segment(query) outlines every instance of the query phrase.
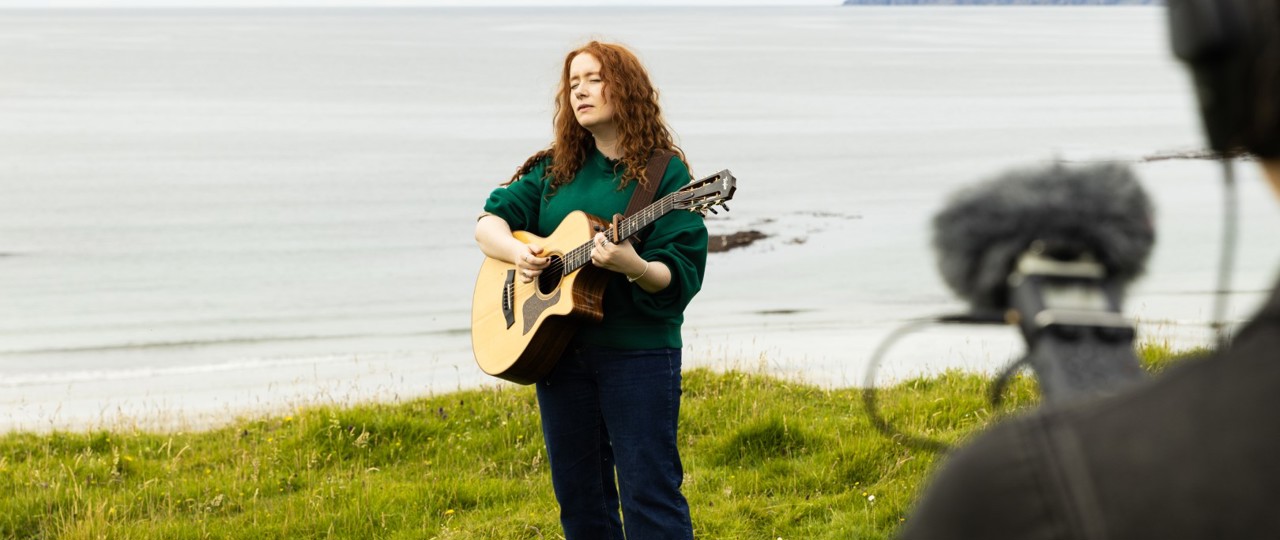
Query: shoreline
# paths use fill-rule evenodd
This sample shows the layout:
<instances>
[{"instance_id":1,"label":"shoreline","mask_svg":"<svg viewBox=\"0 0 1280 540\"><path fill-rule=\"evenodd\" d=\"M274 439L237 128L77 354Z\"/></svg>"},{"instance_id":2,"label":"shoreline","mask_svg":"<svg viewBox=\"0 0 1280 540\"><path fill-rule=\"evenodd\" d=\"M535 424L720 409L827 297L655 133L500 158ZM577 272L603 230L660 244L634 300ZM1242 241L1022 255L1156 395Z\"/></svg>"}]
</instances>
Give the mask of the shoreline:
<instances>
[{"instance_id":1,"label":"shoreline","mask_svg":"<svg viewBox=\"0 0 1280 540\"><path fill-rule=\"evenodd\" d=\"M485 375L476 367L468 349L449 356L403 355L394 357L365 354L335 355L328 359L258 370L250 377L231 372L208 373L198 378L178 376L140 380L94 381L34 387L26 399L13 400L14 389L0 387L0 401L5 402L7 415L0 417L0 434L117 431L121 430L168 433L217 430L240 421L284 416L303 409L397 404L480 389L517 388L521 386ZM690 328L684 348L684 371L704 369L717 373L740 372L833 390L863 387L866 353L878 345L892 329L892 323L863 329L839 329L798 320L794 329L776 333L768 343L755 343L749 338L721 330L713 334ZM904 340L884 358L875 385L880 388L913 378L938 376L953 370L969 374L990 375L1021 354L1021 339L1008 327L962 328L939 327ZM1139 343L1188 350L1201 346L1198 340L1177 341L1157 334L1164 323L1144 324ZM772 314L771 319L803 318L804 314ZM142 393L135 392L140 382L149 389Z\"/></svg>"}]
</instances>

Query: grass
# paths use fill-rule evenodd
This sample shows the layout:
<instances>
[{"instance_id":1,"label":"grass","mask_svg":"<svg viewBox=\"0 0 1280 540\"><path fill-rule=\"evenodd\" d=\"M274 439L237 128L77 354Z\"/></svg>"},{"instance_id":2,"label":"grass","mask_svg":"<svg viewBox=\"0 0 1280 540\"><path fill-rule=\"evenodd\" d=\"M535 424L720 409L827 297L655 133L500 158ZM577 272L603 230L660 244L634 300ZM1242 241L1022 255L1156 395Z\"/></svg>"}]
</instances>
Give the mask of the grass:
<instances>
[{"instance_id":1,"label":"grass","mask_svg":"<svg viewBox=\"0 0 1280 540\"><path fill-rule=\"evenodd\" d=\"M507 385L391 404L307 408L282 416L241 420L219 430L187 433L153 433L129 431L14 433L0 437L0 538L71 539L190 538L532 539L561 537L532 388ZM692 370L685 375L681 431L688 497L698 538L886 538L898 527L939 456L882 436L867 422L858 389L825 389L757 374ZM904 382L880 392L881 413L902 431L956 443L997 418L1036 403L1034 381L1024 377L1013 381L1001 410L991 410L986 400L988 378L950 371L935 377ZM1144 361L1158 370L1180 356L1160 345L1146 345L1141 350Z\"/></svg>"}]
</instances>

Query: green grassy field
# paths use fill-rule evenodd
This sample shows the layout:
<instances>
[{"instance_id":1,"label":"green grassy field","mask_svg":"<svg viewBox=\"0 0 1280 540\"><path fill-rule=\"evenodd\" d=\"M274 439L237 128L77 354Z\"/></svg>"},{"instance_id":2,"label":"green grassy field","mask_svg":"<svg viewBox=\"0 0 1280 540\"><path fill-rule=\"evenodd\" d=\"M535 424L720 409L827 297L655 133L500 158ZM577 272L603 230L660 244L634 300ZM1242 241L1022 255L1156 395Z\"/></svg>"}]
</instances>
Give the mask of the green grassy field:
<instances>
[{"instance_id":1,"label":"green grassy field","mask_svg":"<svg viewBox=\"0 0 1280 540\"><path fill-rule=\"evenodd\" d=\"M237 421L221 430L152 434L127 430L44 434L14 433L0 437L0 538L81 539L287 538L522 539L561 538L532 388L507 385L397 403L297 410L287 415ZM686 372L680 434L686 474L685 492L692 508L696 536L711 539L764 539L886 538L898 527L939 456L881 435L868 423L858 389L825 389L757 374L695 370ZM905 382L878 392L884 417L905 432L955 443L1003 415L1035 405L1035 382L1026 377L1013 381L1001 410L991 410L986 397L988 378L952 372ZM1145 346L1142 354L1154 370L1175 358L1164 346Z\"/></svg>"}]
</instances>

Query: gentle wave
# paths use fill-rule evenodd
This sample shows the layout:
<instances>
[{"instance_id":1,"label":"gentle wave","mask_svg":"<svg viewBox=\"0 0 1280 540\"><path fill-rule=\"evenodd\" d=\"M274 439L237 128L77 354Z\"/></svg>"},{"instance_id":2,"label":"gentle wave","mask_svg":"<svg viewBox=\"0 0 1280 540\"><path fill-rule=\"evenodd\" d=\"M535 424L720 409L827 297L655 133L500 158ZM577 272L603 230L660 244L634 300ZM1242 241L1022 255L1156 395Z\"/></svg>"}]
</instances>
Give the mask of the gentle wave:
<instances>
[{"instance_id":1,"label":"gentle wave","mask_svg":"<svg viewBox=\"0 0 1280 540\"><path fill-rule=\"evenodd\" d=\"M252 345L273 343L342 340L377 338L395 338L464 335L470 333L470 328L450 328L441 330L401 333L375 333L267 337L249 338L229 338L205 340L138 342L109 345L95 345L79 347L66 347L0 350L0 357L22 355L57 354L183 348L190 348L232 345Z\"/></svg>"},{"instance_id":2,"label":"gentle wave","mask_svg":"<svg viewBox=\"0 0 1280 540\"><path fill-rule=\"evenodd\" d=\"M342 354L287 358L269 358L249 359L223 363L167 367L148 367L114 370L81 370L47 373L39 373L0 377L0 388L13 388L35 386L60 385L89 382L136 380L176 376L184 376L247 370L255 370L321 364L328 364L351 360L357 356L353 354ZM368 355L358 355L363 358Z\"/></svg>"}]
</instances>

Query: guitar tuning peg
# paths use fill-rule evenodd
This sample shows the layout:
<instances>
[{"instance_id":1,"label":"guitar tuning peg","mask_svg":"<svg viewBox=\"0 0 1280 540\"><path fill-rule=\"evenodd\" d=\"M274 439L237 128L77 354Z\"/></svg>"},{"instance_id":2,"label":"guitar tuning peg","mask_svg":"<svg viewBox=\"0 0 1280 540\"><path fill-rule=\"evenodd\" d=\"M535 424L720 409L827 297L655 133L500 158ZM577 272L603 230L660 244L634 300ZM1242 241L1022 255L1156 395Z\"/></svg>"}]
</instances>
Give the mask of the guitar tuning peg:
<instances>
[{"instance_id":1,"label":"guitar tuning peg","mask_svg":"<svg viewBox=\"0 0 1280 540\"><path fill-rule=\"evenodd\" d=\"M718 214L718 213L714 207L708 207L707 210L708 210L713 214Z\"/></svg>"},{"instance_id":2,"label":"guitar tuning peg","mask_svg":"<svg viewBox=\"0 0 1280 540\"><path fill-rule=\"evenodd\" d=\"M724 210L728 211L730 210L726 203L722 202L721 201L720 205Z\"/></svg>"}]
</instances>

